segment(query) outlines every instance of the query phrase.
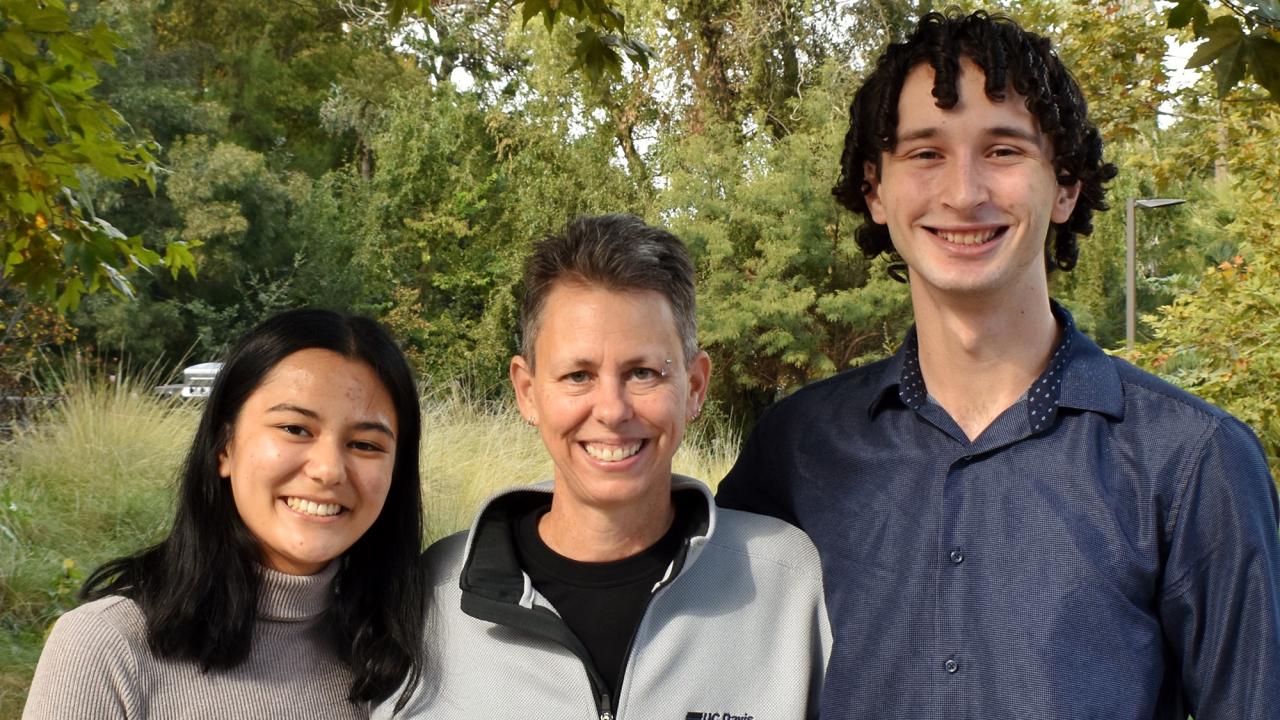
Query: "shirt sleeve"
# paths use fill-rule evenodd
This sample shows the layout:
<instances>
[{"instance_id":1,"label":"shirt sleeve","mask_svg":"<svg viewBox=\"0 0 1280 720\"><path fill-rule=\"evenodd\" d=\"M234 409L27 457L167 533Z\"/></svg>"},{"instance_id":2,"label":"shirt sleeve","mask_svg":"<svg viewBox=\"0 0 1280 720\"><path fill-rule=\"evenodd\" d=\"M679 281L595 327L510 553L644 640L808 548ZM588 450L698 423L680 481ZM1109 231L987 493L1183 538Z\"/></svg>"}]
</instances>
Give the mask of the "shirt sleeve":
<instances>
[{"instance_id":1,"label":"shirt sleeve","mask_svg":"<svg viewBox=\"0 0 1280 720\"><path fill-rule=\"evenodd\" d=\"M129 717L135 694L136 661L129 643L117 629L91 608L82 607L63 616L55 623L41 654L22 716L23 720L122 720Z\"/></svg>"},{"instance_id":2,"label":"shirt sleeve","mask_svg":"<svg viewBox=\"0 0 1280 720\"><path fill-rule=\"evenodd\" d=\"M814 621L816 638L813 649L816 656L812 663L817 670L812 676L806 719L811 720L818 720L820 708L823 683L833 644L833 638L822 584L820 579L818 585L818 594L814 616Z\"/></svg>"},{"instance_id":3,"label":"shirt sleeve","mask_svg":"<svg viewBox=\"0 0 1280 720\"><path fill-rule=\"evenodd\" d=\"M1164 634L1174 653L1169 661L1178 665L1185 700L1196 720L1214 720L1258 717L1280 706L1280 539L1276 490L1257 439L1244 424L1226 417L1210 432L1203 449L1167 519L1168 545L1160 608Z\"/></svg>"},{"instance_id":4,"label":"shirt sleeve","mask_svg":"<svg viewBox=\"0 0 1280 720\"><path fill-rule=\"evenodd\" d=\"M768 443L767 438L777 438L770 430L774 417L770 407L762 415L750 434L733 467L717 487L716 502L721 507L772 516L797 526L796 518L790 496L790 476L777 471L778 462L774 454L778 443Z\"/></svg>"}]
</instances>

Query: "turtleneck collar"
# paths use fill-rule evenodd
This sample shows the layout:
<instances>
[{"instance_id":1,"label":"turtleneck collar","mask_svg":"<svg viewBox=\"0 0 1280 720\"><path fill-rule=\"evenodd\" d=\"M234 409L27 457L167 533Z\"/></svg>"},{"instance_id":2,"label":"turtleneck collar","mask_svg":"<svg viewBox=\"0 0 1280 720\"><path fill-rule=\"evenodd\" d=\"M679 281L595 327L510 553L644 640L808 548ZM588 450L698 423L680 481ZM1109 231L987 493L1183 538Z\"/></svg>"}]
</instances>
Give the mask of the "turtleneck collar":
<instances>
[{"instance_id":1,"label":"turtleneck collar","mask_svg":"<svg viewBox=\"0 0 1280 720\"><path fill-rule=\"evenodd\" d=\"M291 575L263 567L259 568L261 581L258 603L258 615L262 620L293 622L308 620L319 616L328 609L332 601L332 582L337 573L341 563L336 561L330 563L318 573L307 576Z\"/></svg>"}]
</instances>

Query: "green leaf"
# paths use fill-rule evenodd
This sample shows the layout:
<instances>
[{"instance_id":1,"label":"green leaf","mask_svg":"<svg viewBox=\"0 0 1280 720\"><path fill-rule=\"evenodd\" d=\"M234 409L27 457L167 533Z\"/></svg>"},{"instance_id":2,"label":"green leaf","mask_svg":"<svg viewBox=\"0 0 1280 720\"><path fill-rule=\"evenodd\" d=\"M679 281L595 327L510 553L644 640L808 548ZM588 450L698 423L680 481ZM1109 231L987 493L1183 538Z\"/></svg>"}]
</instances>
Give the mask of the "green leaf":
<instances>
[{"instance_id":1,"label":"green leaf","mask_svg":"<svg viewBox=\"0 0 1280 720\"><path fill-rule=\"evenodd\" d=\"M65 11L50 7L36 9L24 18L23 24L29 32L46 33L53 33L66 32L70 26L70 17Z\"/></svg>"},{"instance_id":2,"label":"green leaf","mask_svg":"<svg viewBox=\"0 0 1280 720\"><path fill-rule=\"evenodd\" d=\"M605 72L621 78L621 57L614 47L620 43L619 39L613 35L603 35L588 26L576 34L577 42L574 53L577 58L569 71L579 68L583 69L592 84L598 84Z\"/></svg>"},{"instance_id":3,"label":"green leaf","mask_svg":"<svg viewBox=\"0 0 1280 720\"><path fill-rule=\"evenodd\" d=\"M4 42L12 47L25 56L32 57L38 54L39 50L37 46L28 35L15 28L12 27L5 30L2 36ZM6 51L5 56L7 62L11 56Z\"/></svg>"},{"instance_id":4,"label":"green leaf","mask_svg":"<svg viewBox=\"0 0 1280 720\"><path fill-rule=\"evenodd\" d=\"M1255 81L1266 89L1273 100L1280 101L1280 44L1269 38L1255 35L1247 39L1246 46L1248 57L1249 68Z\"/></svg>"},{"instance_id":5,"label":"green leaf","mask_svg":"<svg viewBox=\"0 0 1280 720\"><path fill-rule=\"evenodd\" d=\"M163 264L169 268L172 278L176 280L182 271L186 270L194 279L197 271L195 259L191 250L202 245L199 240L191 241L177 241L171 242L166 246Z\"/></svg>"},{"instance_id":6,"label":"green leaf","mask_svg":"<svg viewBox=\"0 0 1280 720\"><path fill-rule=\"evenodd\" d=\"M101 263L100 268L107 277L115 290L120 294L131 300L135 299L135 292L132 283L117 269L105 263Z\"/></svg>"},{"instance_id":7,"label":"green leaf","mask_svg":"<svg viewBox=\"0 0 1280 720\"><path fill-rule=\"evenodd\" d=\"M599 14L601 25L605 28L617 32L622 32L625 28L625 16L619 11L610 7L606 7Z\"/></svg>"},{"instance_id":8,"label":"green leaf","mask_svg":"<svg viewBox=\"0 0 1280 720\"><path fill-rule=\"evenodd\" d=\"M124 240L128 238L110 223L102 218L96 217L93 219L97 226L96 232L100 232L103 236L116 240Z\"/></svg>"},{"instance_id":9,"label":"green leaf","mask_svg":"<svg viewBox=\"0 0 1280 720\"><path fill-rule=\"evenodd\" d=\"M552 10L566 15L577 20L584 19L587 9L582 3L575 0L549 0L548 5Z\"/></svg>"},{"instance_id":10,"label":"green leaf","mask_svg":"<svg viewBox=\"0 0 1280 720\"><path fill-rule=\"evenodd\" d=\"M32 193L26 192L20 192L16 194L16 202L11 203L21 212L28 215L34 215L39 208L40 205L37 199Z\"/></svg>"},{"instance_id":11,"label":"green leaf","mask_svg":"<svg viewBox=\"0 0 1280 720\"><path fill-rule=\"evenodd\" d=\"M1217 58L1233 45L1237 46L1243 41L1244 35L1240 23L1236 18L1224 16L1215 19L1209 28L1205 42L1198 46L1195 52L1188 61L1186 68L1195 68L1208 64Z\"/></svg>"},{"instance_id":12,"label":"green leaf","mask_svg":"<svg viewBox=\"0 0 1280 720\"><path fill-rule=\"evenodd\" d=\"M655 55L654 51L648 45L641 41L630 38L623 38L619 45L626 54L628 58L639 65L647 72L649 69L649 62Z\"/></svg>"},{"instance_id":13,"label":"green leaf","mask_svg":"<svg viewBox=\"0 0 1280 720\"><path fill-rule=\"evenodd\" d=\"M431 0L391 0L388 7L389 13L388 22L393 27L399 25L406 14L416 15L430 24L434 17Z\"/></svg>"},{"instance_id":14,"label":"green leaf","mask_svg":"<svg viewBox=\"0 0 1280 720\"><path fill-rule=\"evenodd\" d=\"M547 0L524 0L521 4L522 27L527 27L528 22L537 15L549 9Z\"/></svg>"},{"instance_id":15,"label":"green leaf","mask_svg":"<svg viewBox=\"0 0 1280 720\"><path fill-rule=\"evenodd\" d=\"M1181 0L1175 7L1170 10L1168 15L1167 26L1172 29L1183 28L1191 22L1196 13L1208 15L1200 0Z\"/></svg>"},{"instance_id":16,"label":"green leaf","mask_svg":"<svg viewBox=\"0 0 1280 720\"><path fill-rule=\"evenodd\" d=\"M123 47L121 39L114 33L110 31L104 23L100 22L89 32L89 45L95 55L94 59L103 60L111 65L115 65L114 55L116 48Z\"/></svg>"},{"instance_id":17,"label":"green leaf","mask_svg":"<svg viewBox=\"0 0 1280 720\"><path fill-rule=\"evenodd\" d=\"M1243 51L1244 45L1242 41L1229 46L1222 52L1213 68L1213 72L1217 81L1217 90L1219 99L1225 97L1235 85L1243 79L1246 63L1246 55Z\"/></svg>"},{"instance_id":18,"label":"green leaf","mask_svg":"<svg viewBox=\"0 0 1280 720\"><path fill-rule=\"evenodd\" d=\"M78 307L81 297L87 289L80 277L77 275L70 278L62 291L58 296L56 303L56 309L63 314Z\"/></svg>"}]
</instances>

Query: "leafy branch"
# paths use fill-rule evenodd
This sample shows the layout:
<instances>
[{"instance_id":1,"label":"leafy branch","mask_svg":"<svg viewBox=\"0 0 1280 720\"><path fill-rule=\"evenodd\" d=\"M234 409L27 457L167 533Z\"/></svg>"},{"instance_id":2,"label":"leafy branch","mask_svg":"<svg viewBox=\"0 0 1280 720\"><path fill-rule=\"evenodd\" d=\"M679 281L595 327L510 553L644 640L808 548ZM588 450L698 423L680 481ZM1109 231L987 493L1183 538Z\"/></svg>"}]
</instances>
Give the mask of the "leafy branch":
<instances>
[{"instance_id":1,"label":"leafy branch","mask_svg":"<svg viewBox=\"0 0 1280 720\"><path fill-rule=\"evenodd\" d=\"M120 39L101 23L85 31L72 30L70 14L62 0L0 0L0 266L4 280L29 296L55 300L59 312L76 307L82 295L105 288L131 298L134 291L128 273L164 264L175 276L183 270L194 272L194 260L186 243L170 243L164 258L144 245L139 237L128 237L95 213L89 195L83 191L82 174L90 171L106 179L146 184L154 193L156 165L152 144L123 142L118 135L128 126L118 113L90 92L100 82L94 63L112 63Z\"/></svg>"},{"instance_id":2,"label":"leafy branch","mask_svg":"<svg viewBox=\"0 0 1280 720\"><path fill-rule=\"evenodd\" d=\"M1250 10L1236 1L1222 0L1230 13L1210 19L1206 0L1181 0L1168 13L1168 28L1179 29L1190 25L1196 38L1202 41L1187 63L1187 68L1196 68L1212 64L1219 98L1223 97L1247 76L1266 89L1273 101L1280 102L1280 0L1257 0L1255 9Z\"/></svg>"},{"instance_id":3,"label":"leafy branch","mask_svg":"<svg viewBox=\"0 0 1280 720\"><path fill-rule=\"evenodd\" d=\"M576 28L573 60L566 72L582 71L592 83L598 83L606 74L621 78L624 57L647 71L655 53L649 46L626 33L626 18L612 0L514 0L512 7L519 6L524 26L540 15L547 31L551 32L562 17ZM434 6L441 4L440 0L388 0L387 15L389 23L394 26L407 15L414 15L430 22L433 18ZM491 6L499 0L485 0Z\"/></svg>"}]
</instances>

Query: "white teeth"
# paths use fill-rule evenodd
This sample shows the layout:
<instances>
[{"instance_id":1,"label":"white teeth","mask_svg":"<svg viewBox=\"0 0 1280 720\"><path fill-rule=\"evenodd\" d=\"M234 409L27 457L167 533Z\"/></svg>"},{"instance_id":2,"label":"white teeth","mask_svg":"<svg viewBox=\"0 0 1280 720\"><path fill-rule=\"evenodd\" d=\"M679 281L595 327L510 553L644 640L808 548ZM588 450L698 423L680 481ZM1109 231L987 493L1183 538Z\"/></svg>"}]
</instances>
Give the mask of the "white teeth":
<instances>
[{"instance_id":1,"label":"white teeth","mask_svg":"<svg viewBox=\"0 0 1280 720\"><path fill-rule=\"evenodd\" d=\"M961 245L974 245L986 242L993 238L1000 231L996 230L987 230L970 232L937 230L936 234L949 243Z\"/></svg>"},{"instance_id":2,"label":"white teeth","mask_svg":"<svg viewBox=\"0 0 1280 720\"><path fill-rule=\"evenodd\" d=\"M584 443L585 450L591 457L600 460L610 462L617 462L632 456L636 454L640 449L642 442L635 442L634 444L623 446L604 446L588 443Z\"/></svg>"},{"instance_id":3,"label":"white teeth","mask_svg":"<svg viewBox=\"0 0 1280 720\"><path fill-rule=\"evenodd\" d=\"M294 497L288 497L285 502L290 508L298 512L309 515L325 517L337 515L341 512L342 506L338 504L324 503L316 503L312 501Z\"/></svg>"}]
</instances>

